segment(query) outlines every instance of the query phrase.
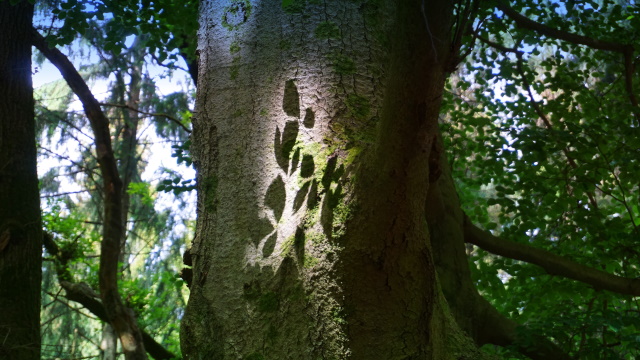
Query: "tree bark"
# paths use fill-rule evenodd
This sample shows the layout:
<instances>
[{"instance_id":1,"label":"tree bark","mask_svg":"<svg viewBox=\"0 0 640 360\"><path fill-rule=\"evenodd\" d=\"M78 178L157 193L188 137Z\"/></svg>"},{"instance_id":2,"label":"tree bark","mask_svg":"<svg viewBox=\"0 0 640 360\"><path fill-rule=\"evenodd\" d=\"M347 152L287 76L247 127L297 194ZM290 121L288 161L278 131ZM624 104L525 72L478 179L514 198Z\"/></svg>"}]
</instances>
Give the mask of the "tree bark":
<instances>
[{"instance_id":1,"label":"tree bark","mask_svg":"<svg viewBox=\"0 0 640 360\"><path fill-rule=\"evenodd\" d=\"M452 5L449 1L268 1L231 0L201 3L199 42L200 69L194 129L194 158L198 175L198 222L192 250L193 272L190 298L182 324L181 339L183 352L188 359L425 359L482 358L452 320L437 279L425 209L430 178L437 179L439 171L434 151L438 116L450 49Z\"/></svg>"},{"instance_id":2,"label":"tree bark","mask_svg":"<svg viewBox=\"0 0 640 360\"><path fill-rule=\"evenodd\" d=\"M31 79L31 45L29 38L34 6L23 0L14 6L4 0L0 5L0 87L0 312L0 358L14 360L40 359L40 300L42 232L37 172L33 91Z\"/></svg>"}]
</instances>

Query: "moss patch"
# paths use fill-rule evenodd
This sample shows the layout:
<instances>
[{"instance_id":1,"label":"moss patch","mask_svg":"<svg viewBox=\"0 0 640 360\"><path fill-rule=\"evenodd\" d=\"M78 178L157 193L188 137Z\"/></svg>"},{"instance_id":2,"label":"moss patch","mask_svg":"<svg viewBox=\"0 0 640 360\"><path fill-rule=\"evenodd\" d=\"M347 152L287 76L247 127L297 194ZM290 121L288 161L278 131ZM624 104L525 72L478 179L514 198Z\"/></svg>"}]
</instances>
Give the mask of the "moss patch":
<instances>
[{"instance_id":1,"label":"moss patch","mask_svg":"<svg viewBox=\"0 0 640 360\"><path fill-rule=\"evenodd\" d=\"M329 21L319 23L314 32L315 37L319 39L340 39L341 35L340 31L336 23Z\"/></svg>"},{"instance_id":2,"label":"moss patch","mask_svg":"<svg viewBox=\"0 0 640 360\"><path fill-rule=\"evenodd\" d=\"M291 14L300 13L303 11L306 4L306 0L282 0L282 9L287 13Z\"/></svg>"},{"instance_id":3,"label":"moss patch","mask_svg":"<svg viewBox=\"0 0 640 360\"><path fill-rule=\"evenodd\" d=\"M370 113L371 107L369 100L367 98L360 96L356 94L350 94L345 101L348 111L348 115L353 117L359 120L365 120Z\"/></svg>"},{"instance_id":4,"label":"moss patch","mask_svg":"<svg viewBox=\"0 0 640 360\"><path fill-rule=\"evenodd\" d=\"M232 0L229 6L225 7L221 22L222 26L226 28L231 31L239 29L239 27L247 21L251 14L252 10L252 6L250 0Z\"/></svg>"},{"instance_id":5,"label":"moss patch","mask_svg":"<svg viewBox=\"0 0 640 360\"><path fill-rule=\"evenodd\" d=\"M279 300L277 294L273 292L268 292L263 294L258 298L257 305L257 310L261 312L274 312L278 309L279 305Z\"/></svg>"},{"instance_id":6,"label":"moss patch","mask_svg":"<svg viewBox=\"0 0 640 360\"><path fill-rule=\"evenodd\" d=\"M318 232L312 231L307 234L307 236L310 241L314 246L318 246L322 244L322 243L326 241L326 236L323 234Z\"/></svg>"},{"instance_id":7,"label":"moss patch","mask_svg":"<svg viewBox=\"0 0 640 360\"><path fill-rule=\"evenodd\" d=\"M356 65L354 61L350 57L340 54L334 54L330 56L330 62L331 60L333 70L338 74L345 75L354 74L356 71Z\"/></svg>"},{"instance_id":8,"label":"moss patch","mask_svg":"<svg viewBox=\"0 0 640 360\"><path fill-rule=\"evenodd\" d=\"M205 211L211 212L215 211L217 203L216 198L216 194L218 183L218 179L216 175L212 175L205 179L204 183L205 201L204 203L205 207Z\"/></svg>"},{"instance_id":9,"label":"moss patch","mask_svg":"<svg viewBox=\"0 0 640 360\"><path fill-rule=\"evenodd\" d=\"M232 63L230 69L230 76L231 80L235 80L237 77L239 73L240 63L241 57L239 56L237 56L233 58Z\"/></svg>"},{"instance_id":10,"label":"moss patch","mask_svg":"<svg viewBox=\"0 0 640 360\"><path fill-rule=\"evenodd\" d=\"M230 46L230 53L234 54L235 53L239 52L241 48L240 47L239 43L236 41L234 41Z\"/></svg>"},{"instance_id":11,"label":"moss patch","mask_svg":"<svg viewBox=\"0 0 640 360\"><path fill-rule=\"evenodd\" d=\"M255 352L248 355L243 359L245 360L265 360L266 358L260 353Z\"/></svg>"},{"instance_id":12,"label":"moss patch","mask_svg":"<svg viewBox=\"0 0 640 360\"><path fill-rule=\"evenodd\" d=\"M304 154L302 158L300 169L300 176L304 178L307 178L313 175L315 171L315 164L313 158L313 156L308 154Z\"/></svg>"},{"instance_id":13,"label":"moss patch","mask_svg":"<svg viewBox=\"0 0 640 360\"><path fill-rule=\"evenodd\" d=\"M303 267L307 269L310 269L316 266L320 261L319 259L309 255L305 255Z\"/></svg>"}]
</instances>

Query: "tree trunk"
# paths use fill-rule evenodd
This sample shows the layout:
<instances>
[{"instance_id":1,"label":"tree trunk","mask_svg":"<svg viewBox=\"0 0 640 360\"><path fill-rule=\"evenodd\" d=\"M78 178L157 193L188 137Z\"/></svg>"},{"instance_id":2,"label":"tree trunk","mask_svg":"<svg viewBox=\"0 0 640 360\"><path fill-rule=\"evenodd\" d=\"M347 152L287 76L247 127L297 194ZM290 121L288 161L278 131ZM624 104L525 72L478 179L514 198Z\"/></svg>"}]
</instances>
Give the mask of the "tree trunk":
<instances>
[{"instance_id":1,"label":"tree trunk","mask_svg":"<svg viewBox=\"0 0 640 360\"><path fill-rule=\"evenodd\" d=\"M100 347L102 355L102 360L116 360L117 356L117 335L111 325L105 322L102 327L102 336L101 343Z\"/></svg>"},{"instance_id":2,"label":"tree trunk","mask_svg":"<svg viewBox=\"0 0 640 360\"><path fill-rule=\"evenodd\" d=\"M194 266L191 295L182 324L182 349L187 359L447 359L465 355L479 358L452 319L438 283L431 247L425 205L430 182L438 179L437 122L451 43L452 4L448 1L268 1L230 0L202 3L199 38L200 73L194 127L194 157L198 175L198 222L191 254Z\"/></svg>"},{"instance_id":3,"label":"tree trunk","mask_svg":"<svg viewBox=\"0 0 640 360\"><path fill-rule=\"evenodd\" d=\"M31 46L29 36L34 7L25 0L13 6L6 0L0 4L0 90L0 358L14 360L40 359L40 299L42 236L38 182L36 167L36 151L33 92L31 78Z\"/></svg>"}]
</instances>

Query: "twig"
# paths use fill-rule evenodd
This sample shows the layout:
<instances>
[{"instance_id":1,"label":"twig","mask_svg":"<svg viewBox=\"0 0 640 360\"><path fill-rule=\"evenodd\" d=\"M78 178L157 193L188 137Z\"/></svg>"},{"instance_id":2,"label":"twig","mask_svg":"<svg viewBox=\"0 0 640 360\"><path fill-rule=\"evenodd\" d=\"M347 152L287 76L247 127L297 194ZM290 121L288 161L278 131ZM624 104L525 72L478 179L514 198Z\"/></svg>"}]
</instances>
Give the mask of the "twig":
<instances>
[{"instance_id":1,"label":"twig","mask_svg":"<svg viewBox=\"0 0 640 360\"><path fill-rule=\"evenodd\" d=\"M191 133L191 130L184 125L180 120L174 117L164 113L152 113L143 111L128 105L121 104L105 103L100 103L101 106L107 106L112 107L125 108L139 113L145 115L155 117L164 117L182 127L186 132Z\"/></svg>"}]
</instances>

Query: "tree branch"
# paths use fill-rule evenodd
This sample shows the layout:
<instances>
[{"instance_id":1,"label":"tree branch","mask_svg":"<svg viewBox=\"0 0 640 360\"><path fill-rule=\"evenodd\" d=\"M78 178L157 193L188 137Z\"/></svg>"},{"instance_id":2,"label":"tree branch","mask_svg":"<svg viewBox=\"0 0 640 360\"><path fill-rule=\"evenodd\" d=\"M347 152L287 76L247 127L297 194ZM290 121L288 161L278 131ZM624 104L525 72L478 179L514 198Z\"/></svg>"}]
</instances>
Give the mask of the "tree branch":
<instances>
[{"instance_id":1,"label":"tree branch","mask_svg":"<svg viewBox=\"0 0 640 360\"><path fill-rule=\"evenodd\" d=\"M540 34L553 38L566 41L574 44L585 45L594 49L617 52L624 54L630 50L633 52L633 45L604 41L584 36L553 28L537 22L530 19L514 10L502 1L498 1L496 7L507 15L507 16L515 21L517 26L534 31Z\"/></svg>"},{"instance_id":2,"label":"tree branch","mask_svg":"<svg viewBox=\"0 0 640 360\"><path fill-rule=\"evenodd\" d=\"M479 35L477 31L471 31L470 33L474 38L479 40L484 43L505 53L513 53L517 55L522 55L523 53L522 51L518 50L515 48L509 48L503 45L485 38Z\"/></svg>"},{"instance_id":3,"label":"tree branch","mask_svg":"<svg viewBox=\"0 0 640 360\"><path fill-rule=\"evenodd\" d=\"M97 157L104 184L104 215L103 238L101 244L101 250L99 274L100 292L109 323L113 326L120 339L127 360L147 360L141 333L131 312L123 303L118 291L118 263L120 252L120 243L123 226L122 203L123 184L120 177L111 141L109 122L86 83L66 56L54 47L50 47L46 40L36 29L31 28L31 43L58 69L69 86L80 100L93 131Z\"/></svg>"},{"instance_id":4,"label":"tree branch","mask_svg":"<svg viewBox=\"0 0 640 360\"><path fill-rule=\"evenodd\" d=\"M561 348L546 337L541 334L533 334L532 331L527 329L526 325L521 325L498 312L496 308L476 292L474 292L474 313L469 315L474 316L474 321L475 331L477 335L477 341L479 345L490 344L506 347L513 347L519 352L534 360L566 360L572 358L561 349Z\"/></svg>"},{"instance_id":5,"label":"tree branch","mask_svg":"<svg viewBox=\"0 0 640 360\"><path fill-rule=\"evenodd\" d=\"M182 128L188 133L191 133L191 130L184 125L180 120L174 117L164 113L152 113L143 111L128 105L109 103L100 103L101 106L105 106L123 108L134 111L141 114L149 116L158 117L164 117L180 126Z\"/></svg>"},{"instance_id":6,"label":"tree branch","mask_svg":"<svg viewBox=\"0 0 640 360\"><path fill-rule=\"evenodd\" d=\"M522 79L524 87L525 87L529 97L532 105L536 113L541 119L545 125L549 130L554 129L550 121L546 115L542 110L539 104L535 100L531 86L526 77L522 64L523 61L521 53L516 53L517 59L516 65ZM562 150L566 158L568 163L571 168L576 169L579 167L571 155L568 147L564 147ZM596 200L594 195L590 192L586 190L586 194L589 200L590 205L594 210L598 210L598 204Z\"/></svg>"},{"instance_id":7,"label":"tree branch","mask_svg":"<svg viewBox=\"0 0 640 360\"><path fill-rule=\"evenodd\" d=\"M84 283L76 283L72 282L72 277L67 264L72 259L63 253L53 239L52 235L45 232L43 243L46 250L55 259L55 267L61 287L65 290L67 299L78 303L88 310L102 321L108 322L108 317L103 305L98 298L98 296L88 284ZM167 350L145 331L141 330L144 346L147 352L156 360L166 360L175 359L176 355Z\"/></svg>"},{"instance_id":8,"label":"tree branch","mask_svg":"<svg viewBox=\"0 0 640 360\"><path fill-rule=\"evenodd\" d=\"M73 283L66 281L60 281L60 285L66 292L66 298L80 304L101 320L108 323L108 319L103 304L93 295L95 294L86 283ZM176 355L166 349L160 344L150 335L141 329L141 331L145 350L156 360L165 360L175 359Z\"/></svg>"},{"instance_id":9,"label":"tree branch","mask_svg":"<svg viewBox=\"0 0 640 360\"><path fill-rule=\"evenodd\" d=\"M640 125L640 109L638 101L633 91L633 83L632 76L635 71L633 61L634 47L629 44L610 42L592 38L549 27L545 25L532 20L514 10L503 1L498 0L496 7L503 12L515 22L517 26L526 29L532 30L542 35L580 45L584 45L594 49L616 52L624 55L625 65L625 87L630 101L633 106L633 114Z\"/></svg>"},{"instance_id":10,"label":"tree branch","mask_svg":"<svg viewBox=\"0 0 640 360\"><path fill-rule=\"evenodd\" d=\"M575 262L546 250L538 249L529 245L509 241L495 236L488 232L483 230L472 224L469 218L465 214L464 232L465 242L475 245L494 254L529 263L542 267L548 274L564 277L590 285L597 289L602 289L626 295L640 296L640 279L632 279L610 274Z\"/></svg>"}]
</instances>

